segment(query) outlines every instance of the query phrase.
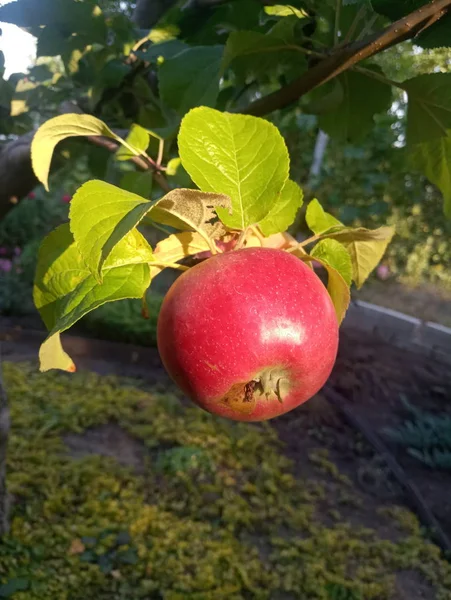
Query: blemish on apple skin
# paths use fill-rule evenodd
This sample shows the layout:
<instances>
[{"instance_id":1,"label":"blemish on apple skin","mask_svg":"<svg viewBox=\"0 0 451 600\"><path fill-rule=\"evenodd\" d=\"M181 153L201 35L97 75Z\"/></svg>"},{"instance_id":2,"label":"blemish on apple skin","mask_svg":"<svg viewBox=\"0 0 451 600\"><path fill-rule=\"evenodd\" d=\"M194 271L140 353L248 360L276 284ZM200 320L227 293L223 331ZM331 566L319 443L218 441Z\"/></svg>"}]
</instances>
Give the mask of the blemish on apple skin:
<instances>
[{"instance_id":1,"label":"blemish on apple skin","mask_svg":"<svg viewBox=\"0 0 451 600\"><path fill-rule=\"evenodd\" d=\"M256 409L256 400L254 392L257 384L257 382L252 380L246 383L239 383L234 385L219 401L220 404L223 404L232 410L242 414L251 414Z\"/></svg>"},{"instance_id":2,"label":"blemish on apple skin","mask_svg":"<svg viewBox=\"0 0 451 600\"><path fill-rule=\"evenodd\" d=\"M205 364L213 371L219 371L218 367L216 365L212 364L207 361L205 361Z\"/></svg>"}]
</instances>

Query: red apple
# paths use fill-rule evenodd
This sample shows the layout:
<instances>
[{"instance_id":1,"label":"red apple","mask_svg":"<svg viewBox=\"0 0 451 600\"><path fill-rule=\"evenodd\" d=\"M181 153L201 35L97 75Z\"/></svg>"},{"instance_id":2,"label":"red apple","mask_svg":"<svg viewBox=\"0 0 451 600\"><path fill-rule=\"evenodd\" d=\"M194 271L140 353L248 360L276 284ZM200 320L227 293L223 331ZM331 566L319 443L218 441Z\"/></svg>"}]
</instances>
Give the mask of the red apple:
<instances>
[{"instance_id":1,"label":"red apple","mask_svg":"<svg viewBox=\"0 0 451 600\"><path fill-rule=\"evenodd\" d=\"M284 251L264 248L249 248L213 256L182 274L169 290L164 300L159 317L157 335L159 352L165 367L178 386L196 403L207 411L236 420L255 421L270 419L293 409L313 396L325 383L335 362L338 343L338 324L334 309L326 288L314 272L299 259Z\"/></svg>"}]
</instances>

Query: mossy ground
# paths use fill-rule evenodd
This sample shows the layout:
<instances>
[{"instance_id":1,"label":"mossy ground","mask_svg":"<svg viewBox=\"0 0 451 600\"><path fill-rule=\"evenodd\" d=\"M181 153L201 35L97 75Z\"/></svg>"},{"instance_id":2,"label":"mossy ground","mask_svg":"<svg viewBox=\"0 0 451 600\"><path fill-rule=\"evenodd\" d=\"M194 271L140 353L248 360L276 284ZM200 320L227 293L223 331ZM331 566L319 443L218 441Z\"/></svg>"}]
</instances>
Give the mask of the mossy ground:
<instances>
[{"instance_id":1,"label":"mossy ground","mask_svg":"<svg viewBox=\"0 0 451 600\"><path fill-rule=\"evenodd\" d=\"M130 381L94 375L37 374L35 366L5 364L5 378L12 411L12 432L9 453L9 486L14 499L11 532L0 544L0 596L23 600L139 600L295 599L328 600L381 600L398 598L396 574L409 572L430 589L429 600L451 600L451 565L441 558L439 550L423 537L415 517L405 509L391 509L379 518L387 519L393 534L382 540L377 531L349 524L343 514L360 511L358 493L321 450L298 458L309 463L313 475L303 479L296 476L272 425L245 425L217 419L180 401L174 394L152 392ZM63 442L67 433L78 434L114 422L142 447L142 463L136 472L112 458L92 455L74 459Z\"/></svg>"}]
</instances>

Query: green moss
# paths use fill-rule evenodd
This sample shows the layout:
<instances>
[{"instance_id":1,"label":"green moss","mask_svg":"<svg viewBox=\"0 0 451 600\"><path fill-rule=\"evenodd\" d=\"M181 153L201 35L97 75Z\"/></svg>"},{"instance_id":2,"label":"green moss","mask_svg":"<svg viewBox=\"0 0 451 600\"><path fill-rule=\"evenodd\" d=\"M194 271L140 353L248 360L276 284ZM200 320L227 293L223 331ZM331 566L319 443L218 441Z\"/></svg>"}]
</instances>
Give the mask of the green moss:
<instances>
[{"instance_id":1,"label":"green moss","mask_svg":"<svg viewBox=\"0 0 451 600\"><path fill-rule=\"evenodd\" d=\"M307 598L313 600L341 598L382 600L392 598L395 571L414 568L435 586L438 600L451 599L451 566L441 558L438 549L423 538L414 516L398 507L387 516L403 533L398 543L379 539L374 531L352 526L340 518L340 506L329 497L330 489L322 479L325 472L332 476L334 489L352 493L352 482L343 478L323 452L309 456L318 471L318 479L297 480L271 425L248 425L217 419L193 407L185 407L172 393L158 394L144 390L129 381L91 375L38 374L32 366L5 364L5 376L11 403L13 428L9 454L9 485L15 499L11 533L0 543L0 583L19 589L13 597L18 600L136 600L186 600ZM142 444L143 460L138 474L107 457L89 456L76 460L70 457L62 436L68 432L77 433L113 421ZM326 500L334 520L320 514Z\"/></svg>"}]
</instances>

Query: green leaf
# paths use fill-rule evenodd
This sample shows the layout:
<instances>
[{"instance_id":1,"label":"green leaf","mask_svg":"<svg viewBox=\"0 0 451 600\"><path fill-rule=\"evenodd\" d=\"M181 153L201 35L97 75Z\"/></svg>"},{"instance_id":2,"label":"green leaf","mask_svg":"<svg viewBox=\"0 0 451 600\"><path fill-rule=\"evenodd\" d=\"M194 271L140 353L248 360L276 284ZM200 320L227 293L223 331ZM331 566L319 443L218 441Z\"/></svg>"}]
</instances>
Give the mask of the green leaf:
<instances>
[{"instance_id":1,"label":"green leaf","mask_svg":"<svg viewBox=\"0 0 451 600\"><path fill-rule=\"evenodd\" d=\"M69 137L84 136L105 136L114 139L123 143L123 140L111 131L105 123L91 115L65 114L49 120L42 125L37 131L33 139L31 147L32 166L37 179L42 183L48 192L48 177L52 158L55 147L61 141Z\"/></svg>"},{"instance_id":2,"label":"green leaf","mask_svg":"<svg viewBox=\"0 0 451 600\"><path fill-rule=\"evenodd\" d=\"M82 3L71 0L40 0L37 2L34 0L20 0L1 6L0 7L0 22L4 22L11 23L23 28L30 28L47 25L64 26L69 29L69 33L76 32L78 28L83 29L87 22L92 18L95 5L93 1L89 0Z\"/></svg>"},{"instance_id":3,"label":"green leaf","mask_svg":"<svg viewBox=\"0 0 451 600\"><path fill-rule=\"evenodd\" d=\"M267 237L273 234L285 231L293 222L299 209L303 203L303 190L294 182L288 179L279 195L277 202L264 220L258 224L263 234Z\"/></svg>"},{"instance_id":4,"label":"green leaf","mask_svg":"<svg viewBox=\"0 0 451 600\"><path fill-rule=\"evenodd\" d=\"M222 67L224 72L230 66L242 80L247 74L266 78L270 72L279 70L281 65L295 61L298 69L306 68L305 58L296 45L294 40L279 34L275 32L263 33L255 31L235 31L230 34L225 47Z\"/></svg>"},{"instance_id":5,"label":"green leaf","mask_svg":"<svg viewBox=\"0 0 451 600\"><path fill-rule=\"evenodd\" d=\"M312 232L317 235L325 232L332 228L340 226L343 227L343 224L332 215L324 210L317 199L313 199L307 206L306 215L306 221L307 225Z\"/></svg>"},{"instance_id":6,"label":"green leaf","mask_svg":"<svg viewBox=\"0 0 451 600\"><path fill-rule=\"evenodd\" d=\"M220 69L224 46L199 46L194 48L190 48L163 62L159 69L159 85L161 98L166 105L174 109L181 117L193 107L201 105L214 106L219 93Z\"/></svg>"},{"instance_id":7,"label":"green leaf","mask_svg":"<svg viewBox=\"0 0 451 600\"><path fill-rule=\"evenodd\" d=\"M153 184L153 175L152 171L148 170L147 171L139 172L131 171L124 174L120 181L120 187L125 190L133 193L144 198L150 198Z\"/></svg>"},{"instance_id":8,"label":"green leaf","mask_svg":"<svg viewBox=\"0 0 451 600\"><path fill-rule=\"evenodd\" d=\"M424 48L428 48L449 47L450 43L451 27L451 14L449 13L443 16L435 23L429 27L423 32L415 36L415 44ZM400 19L410 13L422 7L426 4L426 0L372 0L372 5L375 11L385 16L394 21Z\"/></svg>"},{"instance_id":9,"label":"green leaf","mask_svg":"<svg viewBox=\"0 0 451 600\"><path fill-rule=\"evenodd\" d=\"M300 19L308 18L308 14L304 11L293 6L289 5L275 5L271 6L264 6L264 12L268 15L280 17L293 16L293 15Z\"/></svg>"},{"instance_id":10,"label":"green leaf","mask_svg":"<svg viewBox=\"0 0 451 600\"><path fill-rule=\"evenodd\" d=\"M177 39L167 41L156 44L152 44L149 48L143 51L138 50L135 53L138 57L145 61L154 63L159 62L159 59L170 59L190 47L183 42Z\"/></svg>"},{"instance_id":11,"label":"green leaf","mask_svg":"<svg viewBox=\"0 0 451 600\"><path fill-rule=\"evenodd\" d=\"M61 337L59 333L56 333L50 337L42 344L39 352L40 368L41 371L46 371L54 368L73 373L77 370L75 364L69 355L64 351L61 341Z\"/></svg>"},{"instance_id":12,"label":"green leaf","mask_svg":"<svg viewBox=\"0 0 451 600\"><path fill-rule=\"evenodd\" d=\"M451 136L444 137L420 144L416 144L409 148L409 156L412 166L417 169L439 188L443 195L444 201L444 210L446 218L451 218Z\"/></svg>"},{"instance_id":13,"label":"green leaf","mask_svg":"<svg viewBox=\"0 0 451 600\"><path fill-rule=\"evenodd\" d=\"M310 255L306 255L298 254L298 257L305 262L309 263L314 260L320 263L326 270L328 274L328 280L327 289L333 303L339 325L341 324L344 318L350 302L350 289L343 277L333 266L321 258Z\"/></svg>"},{"instance_id":14,"label":"green leaf","mask_svg":"<svg viewBox=\"0 0 451 600\"><path fill-rule=\"evenodd\" d=\"M41 370L56 368L67 370L71 365L70 359L62 349L59 340L53 337L66 330L86 314L106 302L128 298L141 298L150 284L150 264L153 260L152 252L145 239L137 230L133 230L114 248L104 265L102 273L103 283L99 285L87 268L76 246L68 224L60 226L44 239L40 249L33 293L35 303L50 333L40 350Z\"/></svg>"},{"instance_id":15,"label":"green leaf","mask_svg":"<svg viewBox=\"0 0 451 600\"><path fill-rule=\"evenodd\" d=\"M332 137L345 143L356 143L362 141L368 131L373 127L373 115L386 111L390 108L392 100L392 87L360 72L348 71L336 78L343 88L343 101L333 110L319 116L318 126ZM377 73L382 73L378 67L372 65L371 70Z\"/></svg>"},{"instance_id":16,"label":"green leaf","mask_svg":"<svg viewBox=\"0 0 451 600\"><path fill-rule=\"evenodd\" d=\"M347 249L341 243L334 239L325 239L317 243L311 252L311 255L316 259L326 263L340 273L347 285L350 286L352 281L352 264L350 255Z\"/></svg>"},{"instance_id":17,"label":"green leaf","mask_svg":"<svg viewBox=\"0 0 451 600\"><path fill-rule=\"evenodd\" d=\"M225 231L222 223L218 220L216 212L217 207L221 207L226 212L231 210L231 202L229 197L222 194L210 193L189 189L174 189L154 204L148 216L155 222L177 229L197 231L204 237L215 238L220 237Z\"/></svg>"},{"instance_id":18,"label":"green leaf","mask_svg":"<svg viewBox=\"0 0 451 600\"><path fill-rule=\"evenodd\" d=\"M331 233L330 237L340 242L347 250L351 258L353 270L353 279L356 284L357 288L361 287L373 269L377 266L385 252L394 234L394 229L391 227L381 227L375 230L370 230L363 228L358 228L354 229L348 228L343 229L335 233Z\"/></svg>"},{"instance_id":19,"label":"green leaf","mask_svg":"<svg viewBox=\"0 0 451 600\"><path fill-rule=\"evenodd\" d=\"M180 157L184 167L198 187L204 191L221 193L230 197L233 211L231 215L226 209L218 208L217 214L226 226L233 229L241 230L264 219L277 203L281 191L288 177L289 167L289 156L283 138L275 126L265 120L245 115L224 113L203 107L193 110L183 119L178 138Z\"/></svg>"},{"instance_id":20,"label":"green leaf","mask_svg":"<svg viewBox=\"0 0 451 600\"><path fill-rule=\"evenodd\" d=\"M114 247L137 225L153 205L150 201L132 193L102 181L92 180L81 186L73 197L70 206L70 229L74 237L77 247L87 266L96 279L100 280L102 267Z\"/></svg>"},{"instance_id":21,"label":"green leaf","mask_svg":"<svg viewBox=\"0 0 451 600\"><path fill-rule=\"evenodd\" d=\"M435 138L446 137L451 129L451 73L431 73L424 74L404 82L403 86L408 95L407 134L407 144L413 144L426 142Z\"/></svg>"},{"instance_id":22,"label":"green leaf","mask_svg":"<svg viewBox=\"0 0 451 600\"><path fill-rule=\"evenodd\" d=\"M116 159L121 161L128 160L134 156L144 153L148 149L151 133L146 129L137 124L133 124L127 137L125 140L129 147L121 146L115 154ZM133 153L131 147L134 151Z\"/></svg>"},{"instance_id":23,"label":"green leaf","mask_svg":"<svg viewBox=\"0 0 451 600\"><path fill-rule=\"evenodd\" d=\"M122 60L114 58L110 60L104 64L100 73L100 83L105 87L110 88L114 88L119 86L126 75L130 73L131 69L131 66L127 64Z\"/></svg>"},{"instance_id":24,"label":"green leaf","mask_svg":"<svg viewBox=\"0 0 451 600\"><path fill-rule=\"evenodd\" d=\"M339 107L344 100L344 91L342 85L335 77L334 79L316 88L310 93L308 95L307 100L303 105L304 112L318 115L335 110Z\"/></svg>"}]
</instances>

